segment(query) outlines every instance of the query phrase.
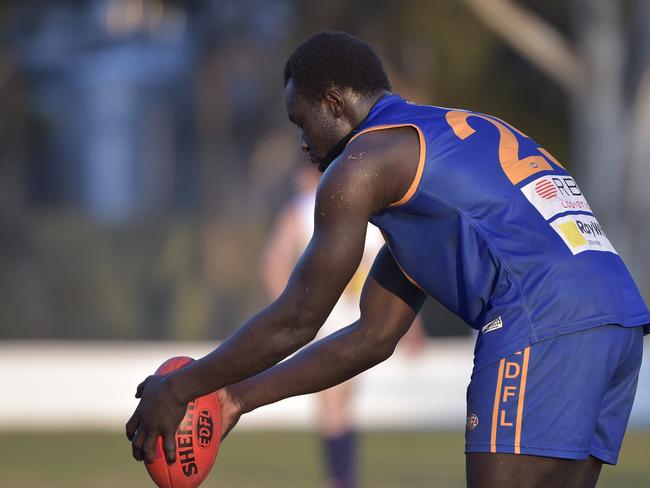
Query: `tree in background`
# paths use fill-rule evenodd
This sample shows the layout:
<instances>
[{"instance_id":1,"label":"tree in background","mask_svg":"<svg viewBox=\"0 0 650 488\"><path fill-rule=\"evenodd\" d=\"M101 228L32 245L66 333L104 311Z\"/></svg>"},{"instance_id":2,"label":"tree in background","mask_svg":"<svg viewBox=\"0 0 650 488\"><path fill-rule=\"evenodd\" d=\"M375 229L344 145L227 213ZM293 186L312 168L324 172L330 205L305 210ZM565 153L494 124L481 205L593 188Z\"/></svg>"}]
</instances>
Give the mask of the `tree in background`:
<instances>
[{"instance_id":1,"label":"tree in background","mask_svg":"<svg viewBox=\"0 0 650 488\"><path fill-rule=\"evenodd\" d=\"M611 231L619 249L631 263L631 269L646 297L650 294L650 261L645 257L650 244L650 193L647 188L650 178L650 1L573 0L567 4L573 40L531 9L511 0L463 0L467 7L510 46L561 87L566 95L570 111L572 146L576 172L587 194L591 197L599 217Z\"/></svg>"}]
</instances>

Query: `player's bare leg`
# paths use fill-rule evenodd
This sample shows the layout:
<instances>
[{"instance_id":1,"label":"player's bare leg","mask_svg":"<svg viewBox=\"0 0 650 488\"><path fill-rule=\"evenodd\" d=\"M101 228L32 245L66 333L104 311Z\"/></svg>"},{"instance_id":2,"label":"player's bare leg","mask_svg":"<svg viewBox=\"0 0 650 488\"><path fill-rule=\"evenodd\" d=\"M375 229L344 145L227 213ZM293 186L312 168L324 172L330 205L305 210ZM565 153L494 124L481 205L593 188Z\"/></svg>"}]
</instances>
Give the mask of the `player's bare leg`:
<instances>
[{"instance_id":1,"label":"player's bare leg","mask_svg":"<svg viewBox=\"0 0 650 488\"><path fill-rule=\"evenodd\" d=\"M573 488L595 488L602 466L602 462L594 457L579 461L537 456L491 453L471 453L466 455L466 464L467 486L471 488L548 488L552 487Z\"/></svg>"},{"instance_id":2,"label":"player's bare leg","mask_svg":"<svg viewBox=\"0 0 650 488\"><path fill-rule=\"evenodd\" d=\"M356 486L356 451L356 441L350 416L350 407L352 392L351 382L345 382L318 394L319 412L319 428L323 441L323 448L327 459L328 475L330 486L334 488L346 488Z\"/></svg>"},{"instance_id":3,"label":"player's bare leg","mask_svg":"<svg viewBox=\"0 0 650 488\"><path fill-rule=\"evenodd\" d=\"M319 428L322 434L330 437L337 436L349 430L351 425L350 412L350 406L352 390L351 386L351 382L346 382L321 392L317 394L319 405L318 409L319 421Z\"/></svg>"}]
</instances>

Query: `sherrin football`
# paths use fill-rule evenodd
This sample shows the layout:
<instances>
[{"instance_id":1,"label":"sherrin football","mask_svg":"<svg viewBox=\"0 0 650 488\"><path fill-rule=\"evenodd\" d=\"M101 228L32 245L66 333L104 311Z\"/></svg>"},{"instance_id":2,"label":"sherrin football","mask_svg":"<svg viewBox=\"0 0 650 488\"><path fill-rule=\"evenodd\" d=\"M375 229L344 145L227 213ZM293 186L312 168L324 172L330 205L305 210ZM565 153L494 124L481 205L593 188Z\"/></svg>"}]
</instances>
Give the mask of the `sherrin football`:
<instances>
[{"instance_id":1,"label":"sherrin football","mask_svg":"<svg viewBox=\"0 0 650 488\"><path fill-rule=\"evenodd\" d=\"M221 420L220 405L216 393L212 393L189 403L185 415L178 428L175 436L176 446L176 462L171 465L167 464L162 445L162 437L157 437L154 460L151 464L144 463L149 474L159 488L196 488L205 480L213 465L218 452L221 436ZM181 368L195 360L188 357L174 357L164 362L156 371L155 375L163 375Z\"/></svg>"}]
</instances>

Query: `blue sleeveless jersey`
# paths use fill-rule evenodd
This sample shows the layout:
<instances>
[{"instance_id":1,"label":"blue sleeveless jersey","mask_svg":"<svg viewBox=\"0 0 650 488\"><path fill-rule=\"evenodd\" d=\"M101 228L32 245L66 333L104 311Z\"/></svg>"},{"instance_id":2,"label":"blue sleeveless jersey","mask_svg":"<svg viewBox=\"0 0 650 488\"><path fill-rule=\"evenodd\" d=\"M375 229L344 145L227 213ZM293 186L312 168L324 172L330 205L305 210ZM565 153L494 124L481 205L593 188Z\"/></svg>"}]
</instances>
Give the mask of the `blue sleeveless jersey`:
<instances>
[{"instance_id":1,"label":"blue sleeveless jersey","mask_svg":"<svg viewBox=\"0 0 650 488\"><path fill-rule=\"evenodd\" d=\"M402 199L372 217L371 222L381 230L396 261L411 281L462 318L479 333L475 353L476 368L487 364L536 342L559 335L611 323L631 327L650 324L650 314L630 274L593 214L578 185L557 160L526 135L497 118L469 111L417 105L389 94L377 102L355 136L371 131L400 126L412 126L419 133L420 159L414 182Z\"/></svg>"}]
</instances>

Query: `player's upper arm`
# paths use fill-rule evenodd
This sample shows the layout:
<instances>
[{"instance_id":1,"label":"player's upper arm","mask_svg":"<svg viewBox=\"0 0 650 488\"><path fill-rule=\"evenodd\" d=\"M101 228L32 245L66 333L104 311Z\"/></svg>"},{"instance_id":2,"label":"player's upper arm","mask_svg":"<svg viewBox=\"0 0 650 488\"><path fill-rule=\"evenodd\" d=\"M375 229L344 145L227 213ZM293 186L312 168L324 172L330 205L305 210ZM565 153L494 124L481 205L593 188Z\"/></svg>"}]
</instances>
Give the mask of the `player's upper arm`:
<instances>
[{"instance_id":1,"label":"player's upper arm","mask_svg":"<svg viewBox=\"0 0 650 488\"><path fill-rule=\"evenodd\" d=\"M402 136L402 134L386 135L370 135L362 141L352 143L336 161L330 166L321 179L316 198L314 221L314 233L308 246L295 268L287 286L279 301L296 312L297 327L314 334L326 319L355 272L362 258L368 221L371 216L389 205L402 189L394 188L394 180L385 169L393 163L389 158L394 157L392 138Z\"/></svg>"},{"instance_id":2,"label":"player's upper arm","mask_svg":"<svg viewBox=\"0 0 650 488\"><path fill-rule=\"evenodd\" d=\"M400 339L408 330L425 300L426 294L408 280L398 266L388 248L384 246L376 258L363 290L361 300L361 327L366 329L366 340L370 341L386 355L390 355Z\"/></svg>"}]
</instances>

